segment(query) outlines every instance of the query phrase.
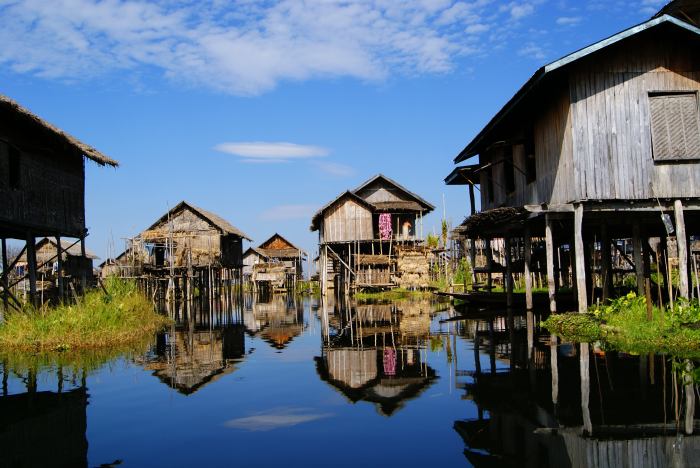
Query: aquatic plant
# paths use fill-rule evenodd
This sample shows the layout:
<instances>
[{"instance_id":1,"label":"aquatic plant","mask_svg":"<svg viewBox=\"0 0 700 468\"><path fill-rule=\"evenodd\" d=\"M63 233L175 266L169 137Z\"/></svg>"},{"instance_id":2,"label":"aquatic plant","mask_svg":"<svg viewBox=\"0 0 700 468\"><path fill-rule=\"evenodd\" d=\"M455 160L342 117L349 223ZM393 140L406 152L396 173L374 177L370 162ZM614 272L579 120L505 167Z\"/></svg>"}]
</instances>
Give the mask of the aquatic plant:
<instances>
[{"instance_id":1,"label":"aquatic plant","mask_svg":"<svg viewBox=\"0 0 700 468\"><path fill-rule=\"evenodd\" d=\"M601 341L605 345L619 351L641 353L666 353L679 357L700 357L700 306L697 301L677 300L668 307L660 308L654 305L651 309L651 318L648 318L646 299L632 292L627 295L590 308L587 314L570 313L553 315L543 322L543 326L566 340L581 342Z\"/></svg>"},{"instance_id":2,"label":"aquatic plant","mask_svg":"<svg viewBox=\"0 0 700 468\"><path fill-rule=\"evenodd\" d=\"M29 352L66 351L78 349L93 349L118 347L142 341L164 327L170 320L156 312L153 305L138 289L135 282L122 280L117 278L109 278L103 290L90 291L75 304L62 304L56 307L43 307L37 310L29 307L22 311L7 313L5 321L0 327L0 349Z\"/></svg>"}]
</instances>

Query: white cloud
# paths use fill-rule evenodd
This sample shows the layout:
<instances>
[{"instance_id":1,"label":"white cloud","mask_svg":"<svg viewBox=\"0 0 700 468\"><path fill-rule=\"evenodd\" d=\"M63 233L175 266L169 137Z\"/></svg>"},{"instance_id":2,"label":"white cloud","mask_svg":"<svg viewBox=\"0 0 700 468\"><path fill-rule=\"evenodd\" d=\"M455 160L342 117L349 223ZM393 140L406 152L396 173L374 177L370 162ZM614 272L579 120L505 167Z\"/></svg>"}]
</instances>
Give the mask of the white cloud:
<instances>
[{"instance_id":1,"label":"white cloud","mask_svg":"<svg viewBox=\"0 0 700 468\"><path fill-rule=\"evenodd\" d=\"M356 172L354 168L350 166L338 163L328 162L322 162L318 161L320 162L315 162L315 166L320 170L326 174L338 177L349 177L355 174Z\"/></svg>"},{"instance_id":2,"label":"white cloud","mask_svg":"<svg viewBox=\"0 0 700 468\"><path fill-rule=\"evenodd\" d=\"M490 26L483 24L479 23L475 23L470 25L465 28L465 32L468 34L480 34L489 31L490 27Z\"/></svg>"},{"instance_id":3,"label":"white cloud","mask_svg":"<svg viewBox=\"0 0 700 468\"><path fill-rule=\"evenodd\" d=\"M336 0L272 0L263 2L206 0L195 1L171 0L28 0L9 2L0 0L0 64L14 72L51 79L81 81L122 71L136 75L161 74L174 82L240 95L256 95L273 89L282 81L298 81L331 77L350 77L362 80L382 80L397 73L416 74L449 72L454 66L455 57L489 50L488 44L475 44L463 33L465 26L483 23L502 24L507 19L519 19L534 12L533 2L512 2L505 9L494 12L489 0L462 1L442 0L359 0L351 2Z\"/></svg>"},{"instance_id":4,"label":"white cloud","mask_svg":"<svg viewBox=\"0 0 700 468\"><path fill-rule=\"evenodd\" d=\"M330 413L314 413L302 408L283 408L264 412L251 416L228 420L223 425L227 427L251 431L267 431L281 428L294 426L305 423L334 416Z\"/></svg>"},{"instance_id":5,"label":"white cloud","mask_svg":"<svg viewBox=\"0 0 700 468\"><path fill-rule=\"evenodd\" d=\"M546 55L543 48L538 45L534 43L527 43L518 51L518 55L528 57L540 61L544 60L546 57Z\"/></svg>"},{"instance_id":6,"label":"white cloud","mask_svg":"<svg viewBox=\"0 0 700 468\"><path fill-rule=\"evenodd\" d=\"M556 23L559 25L565 26L569 26L578 24L581 20L583 18L579 17L569 17L563 16L565 17L560 17L556 19Z\"/></svg>"},{"instance_id":7,"label":"white cloud","mask_svg":"<svg viewBox=\"0 0 700 468\"><path fill-rule=\"evenodd\" d=\"M323 157L329 155L329 150L318 146L302 145L285 142L228 142L217 145L213 148L217 151L241 157L243 162L283 162L295 159L302 159L319 157Z\"/></svg>"},{"instance_id":8,"label":"white cloud","mask_svg":"<svg viewBox=\"0 0 700 468\"><path fill-rule=\"evenodd\" d=\"M291 220L304 219L310 219L319 207L315 205L297 204L289 204L287 205L282 205L276 206L262 212L259 216L260 220L271 221Z\"/></svg>"}]
</instances>

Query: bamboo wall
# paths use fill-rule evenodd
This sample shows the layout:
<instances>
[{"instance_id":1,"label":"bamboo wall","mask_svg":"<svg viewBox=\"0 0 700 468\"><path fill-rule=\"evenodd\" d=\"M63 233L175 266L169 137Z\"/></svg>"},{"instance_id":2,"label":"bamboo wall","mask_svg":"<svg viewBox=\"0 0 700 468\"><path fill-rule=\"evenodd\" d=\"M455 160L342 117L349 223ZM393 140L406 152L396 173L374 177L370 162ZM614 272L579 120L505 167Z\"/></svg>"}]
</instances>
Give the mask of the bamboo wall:
<instances>
[{"instance_id":1,"label":"bamboo wall","mask_svg":"<svg viewBox=\"0 0 700 468\"><path fill-rule=\"evenodd\" d=\"M323 242L338 242L360 240L371 240L373 236L372 215L371 211L354 200L346 198L324 213L323 226Z\"/></svg>"}]
</instances>

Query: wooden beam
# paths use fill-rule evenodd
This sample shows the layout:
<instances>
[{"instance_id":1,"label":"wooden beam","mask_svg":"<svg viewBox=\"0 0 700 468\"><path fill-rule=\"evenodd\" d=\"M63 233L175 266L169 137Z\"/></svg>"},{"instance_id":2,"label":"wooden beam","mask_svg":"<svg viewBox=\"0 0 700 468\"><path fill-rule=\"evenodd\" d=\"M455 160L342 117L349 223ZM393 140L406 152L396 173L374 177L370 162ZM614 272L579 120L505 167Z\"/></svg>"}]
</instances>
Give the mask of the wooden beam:
<instances>
[{"instance_id":1,"label":"wooden beam","mask_svg":"<svg viewBox=\"0 0 700 468\"><path fill-rule=\"evenodd\" d=\"M488 291L490 292L492 291L493 281L492 275L493 269L493 256L491 244L492 239L487 237L486 242L486 265L488 273L487 280Z\"/></svg>"},{"instance_id":2,"label":"wooden beam","mask_svg":"<svg viewBox=\"0 0 700 468\"><path fill-rule=\"evenodd\" d=\"M475 196L474 187L471 183L469 186L470 210L470 215L472 215L476 213L475 202Z\"/></svg>"},{"instance_id":3,"label":"wooden beam","mask_svg":"<svg viewBox=\"0 0 700 468\"><path fill-rule=\"evenodd\" d=\"M1 242L2 256L2 273L3 301L4 311L7 312L9 305L9 274L7 252L7 246L6 239L2 238Z\"/></svg>"},{"instance_id":4,"label":"wooden beam","mask_svg":"<svg viewBox=\"0 0 700 468\"><path fill-rule=\"evenodd\" d=\"M82 258L81 262L84 262L87 257L86 250L85 242L86 232L80 237L81 255ZM81 275L81 294L85 294L87 286L87 273L84 268L82 268Z\"/></svg>"},{"instance_id":5,"label":"wooden beam","mask_svg":"<svg viewBox=\"0 0 700 468\"><path fill-rule=\"evenodd\" d=\"M532 285L531 264L531 244L530 227L525 227L524 248L524 273L525 279L526 301L526 310L531 311L533 307Z\"/></svg>"},{"instance_id":6,"label":"wooden beam","mask_svg":"<svg viewBox=\"0 0 700 468\"><path fill-rule=\"evenodd\" d=\"M674 203L674 207L676 226L676 235L678 255L679 275L679 293L681 297L689 298L688 267L688 249L686 232L684 219L683 206L681 200L676 200Z\"/></svg>"},{"instance_id":7,"label":"wooden beam","mask_svg":"<svg viewBox=\"0 0 700 468\"><path fill-rule=\"evenodd\" d=\"M574 214L574 237L575 257L576 279L578 303L578 309L581 314L587 312L588 304L586 285L585 251L584 247L582 230L583 220L583 205L577 203Z\"/></svg>"},{"instance_id":8,"label":"wooden beam","mask_svg":"<svg viewBox=\"0 0 700 468\"><path fill-rule=\"evenodd\" d=\"M550 313L556 313L557 309L556 302L555 273L554 268L554 243L551 217L548 213L545 217L545 232L546 254L547 279L550 308Z\"/></svg>"}]
</instances>

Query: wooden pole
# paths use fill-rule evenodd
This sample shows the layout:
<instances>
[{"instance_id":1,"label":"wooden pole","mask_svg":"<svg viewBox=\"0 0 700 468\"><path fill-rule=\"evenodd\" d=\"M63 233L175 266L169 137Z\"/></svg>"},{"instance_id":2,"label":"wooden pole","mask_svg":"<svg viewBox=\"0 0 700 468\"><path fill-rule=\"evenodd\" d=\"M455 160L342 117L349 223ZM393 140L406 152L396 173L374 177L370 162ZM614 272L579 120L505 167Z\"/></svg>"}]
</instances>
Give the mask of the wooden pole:
<instances>
[{"instance_id":1,"label":"wooden pole","mask_svg":"<svg viewBox=\"0 0 700 468\"><path fill-rule=\"evenodd\" d=\"M530 269L531 267L531 236L530 229L528 226L525 230L524 247L524 273L525 279L526 301L526 309L529 311L533 309L532 277Z\"/></svg>"},{"instance_id":2,"label":"wooden pole","mask_svg":"<svg viewBox=\"0 0 700 468\"><path fill-rule=\"evenodd\" d=\"M588 301L586 287L585 249L584 248L582 228L583 222L583 204L576 204L574 214L574 233L576 276L578 303L579 312L583 313L587 312L588 306Z\"/></svg>"},{"instance_id":3,"label":"wooden pole","mask_svg":"<svg viewBox=\"0 0 700 468\"><path fill-rule=\"evenodd\" d=\"M675 200L674 205L676 228L676 235L678 255L679 273L679 293L681 297L689 298L688 270L688 249L686 232L684 220L683 206L681 200Z\"/></svg>"},{"instance_id":4,"label":"wooden pole","mask_svg":"<svg viewBox=\"0 0 700 468\"><path fill-rule=\"evenodd\" d=\"M85 242L86 233L83 233L80 239L81 253L82 261L84 265L87 265L86 259L87 259L86 249ZM87 272L85 268L81 268L81 293L84 294L86 290L87 286Z\"/></svg>"},{"instance_id":5,"label":"wooden pole","mask_svg":"<svg viewBox=\"0 0 700 468\"><path fill-rule=\"evenodd\" d=\"M552 403L556 406L558 402L559 385L558 362L557 336L554 334L550 334L550 357L551 379L551 384L552 386L551 391Z\"/></svg>"},{"instance_id":6,"label":"wooden pole","mask_svg":"<svg viewBox=\"0 0 700 468\"><path fill-rule=\"evenodd\" d=\"M581 403L583 423L583 428L587 435L592 435L592 424L589 407L590 391L590 364L589 343L580 343L580 373L581 395Z\"/></svg>"},{"instance_id":7,"label":"wooden pole","mask_svg":"<svg viewBox=\"0 0 700 468\"><path fill-rule=\"evenodd\" d=\"M504 240L505 257L506 269L505 273L504 284L506 291L506 303L508 308L512 307L513 303L513 282L512 269L511 246L511 237L505 237Z\"/></svg>"},{"instance_id":8,"label":"wooden pole","mask_svg":"<svg viewBox=\"0 0 700 468\"><path fill-rule=\"evenodd\" d=\"M1 242L2 254L2 276L3 298L3 303L4 311L7 312L9 305L9 278L7 250L7 246L6 239L2 238Z\"/></svg>"},{"instance_id":9,"label":"wooden pole","mask_svg":"<svg viewBox=\"0 0 700 468\"><path fill-rule=\"evenodd\" d=\"M489 293L492 292L493 280L493 256L491 243L492 239L490 238L485 239L486 245L486 264L488 273L487 274L487 289Z\"/></svg>"},{"instance_id":10,"label":"wooden pole","mask_svg":"<svg viewBox=\"0 0 700 468\"><path fill-rule=\"evenodd\" d=\"M36 306L37 276L37 265L36 254L35 237L30 231L27 236L27 259L29 275L30 292L29 297L32 304Z\"/></svg>"},{"instance_id":11,"label":"wooden pole","mask_svg":"<svg viewBox=\"0 0 700 468\"><path fill-rule=\"evenodd\" d=\"M635 266L635 272L637 288L637 295L640 297L644 296L644 264L642 250L642 244L639 221L635 221L633 224L633 259Z\"/></svg>"},{"instance_id":12,"label":"wooden pole","mask_svg":"<svg viewBox=\"0 0 700 468\"><path fill-rule=\"evenodd\" d=\"M601 228L601 253L602 295L603 302L607 301L611 295L613 287L611 248L607 223L603 221Z\"/></svg>"},{"instance_id":13,"label":"wooden pole","mask_svg":"<svg viewBox=\"0 0 700 468\"><path fill-rule=\"evenodd\" d=\"M473 184L469 184L469 188L470 208L470 215L472 215L476 213L475 202L475 197L474 186Z\"/></svg>"},{"instance_id":14,"label":"wooden pole","mask_svg":"<svg viewBox=\"0 0 700 468\"><path fill-rule=\"evenodd\" d=\"M61 238L60 236L56 236L57 254L57 276L58 290L59 302L63 301L64 295L63 270L63 262L62 257L63 253L62 249Z\"/></svg>"},{"instance_id":15,"label":"wooden pole","mask_svg":"<svg viewBox=\"0 0 700 468\"><path fill-rule=\"evenodd\" d=\"M470 263L471 270L472 286L472 290L476 282L476 274L475 270L476 266L476 238L469 238L470 245L469 249ZM465 293L466 291L466 283L465 285Z\"/></svg>"},{"instance_id":16,"label":"wooden pole","mask_svg":"<svg viewBox=\"0 0 700 468\"><path fill-rule=\"evenodd\" d=\"M545 218L545 233L546 255L547 279L550 308L550 313L556 313L557 309L556 302L555 275L554 266L554 243L552 225L552 221L550 215L546 213Z\"/></svg>"}]
</instances>

